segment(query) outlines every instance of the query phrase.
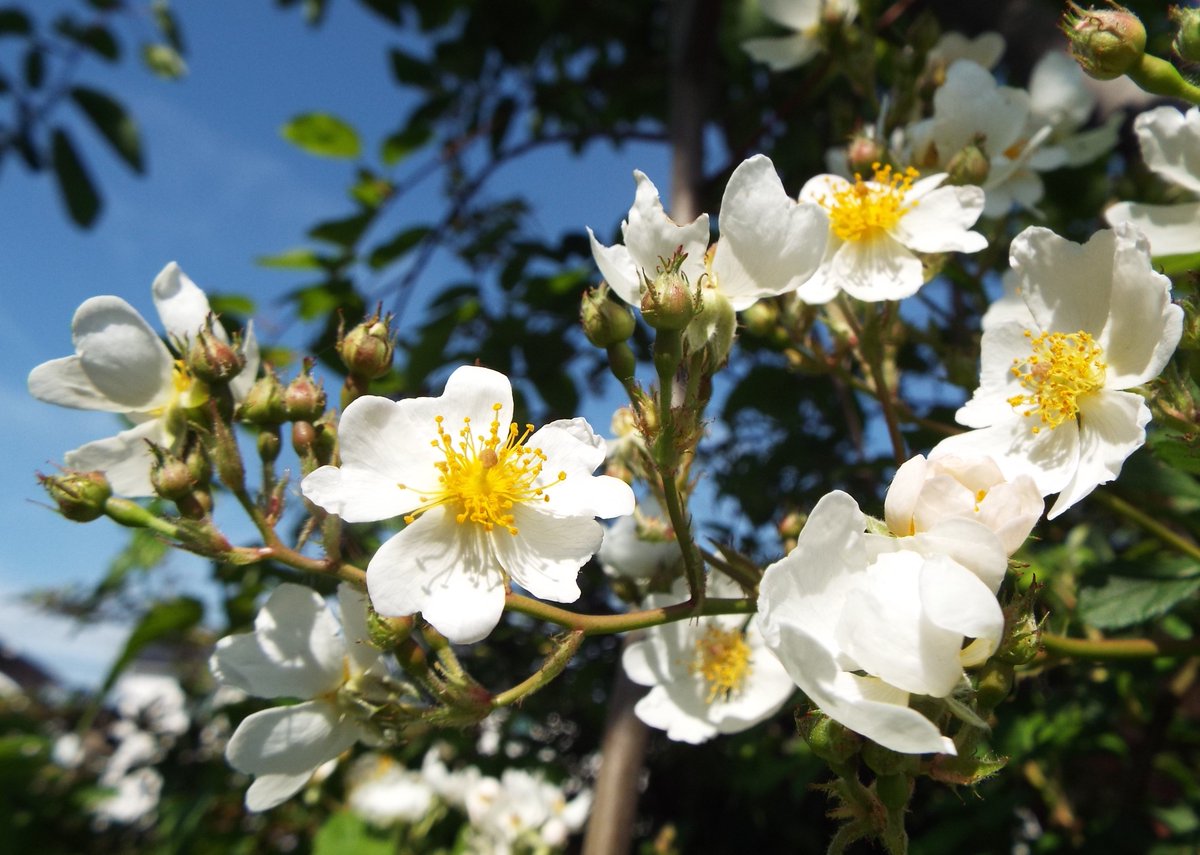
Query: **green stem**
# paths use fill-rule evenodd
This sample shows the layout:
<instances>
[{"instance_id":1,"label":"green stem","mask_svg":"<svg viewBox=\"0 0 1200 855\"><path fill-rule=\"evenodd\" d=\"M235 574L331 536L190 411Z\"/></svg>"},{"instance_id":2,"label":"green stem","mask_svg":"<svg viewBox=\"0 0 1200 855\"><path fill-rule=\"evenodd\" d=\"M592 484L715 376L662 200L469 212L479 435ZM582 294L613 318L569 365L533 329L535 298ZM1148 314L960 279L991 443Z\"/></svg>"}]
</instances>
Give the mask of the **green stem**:
<instances>
[{"instance_id":1,"label":"green stem","mask_svg":"<svg viewBox=\"0 0 1200 855\"><path fill-rule=\"evenodd\" d=\"M685 573L689 587L694 613L699 614L703 608L706 593L703 562L700 557L690 529L690 519L684 508L678 491L674 472L660 471L663 484L663 493L664 503L684 559Z\"/></svg>"},{"instance_id":2,"label":"green stem","mask_svg":"<svg viewBox=\"0 0 1200 855\"><path fill-rule=\"evenodd\" d=\"M1173 64L1168 61L1149 54L1144 54L1138 67L1126 73L1128 77L1144 90L1153 94L1184 100L1196 105L1200 105L1200 87L1190 84Z\"/></svg>"},{"instance_id":3,"label":"green stem","mask_svg":"<svg viewBox=\"0 0 1200 855\"><path fill-rule=\"evenodd\" d=\"M1185 657L1200 654L1200 639L1177 640L1173 639L1154 640L1142 638L1122 639L1080 639L1043 633L1040 640L1043 647L1047 652L1057 656L1093 660L1130 660L1163 657Z\"/></svg>"},{"instance_id":4,"label":"green stem","mask_svg":"<svg viewBox=\"0 0 1200 855\"><path fill-rule=\"evenodd\" d=\"M559 676L581 645L586 633L576 629L560 641L556 650L551 654L537 671L525 680L513 687L497 694L491 700L492 707L496 708L509 705L519 701L548 684Z\"/></svg>"},{"instance_id":5,"label":"green stem","mask_svg":"<svg viewBox=\"0 0 1200 855\"><path fill-rule=\"evenodd\" d=\"M1158 520L1110 492L1102 491L1092 494L1101 502L1146 530L1163 542L1194 559L1200 561L1200 547L1196 543L1172 530Z\"/></svg>"},{"instance_id":6,"label":"green stem","mask_svg":"<svg viewBox=\"0 0 1200 855\"><path fill-rule=\"evenodd\" d=\"M724 614L753 614L756 610L756 601L750 598L725 599L721 598L708 599L698 608L694 600L659 608L649 609L617 615L593 615L571 612L525 596L509 593L506 597L506 609L583 633L587 636L613 634L651 627L694 617Z\"/></svg>"}]
</instances>

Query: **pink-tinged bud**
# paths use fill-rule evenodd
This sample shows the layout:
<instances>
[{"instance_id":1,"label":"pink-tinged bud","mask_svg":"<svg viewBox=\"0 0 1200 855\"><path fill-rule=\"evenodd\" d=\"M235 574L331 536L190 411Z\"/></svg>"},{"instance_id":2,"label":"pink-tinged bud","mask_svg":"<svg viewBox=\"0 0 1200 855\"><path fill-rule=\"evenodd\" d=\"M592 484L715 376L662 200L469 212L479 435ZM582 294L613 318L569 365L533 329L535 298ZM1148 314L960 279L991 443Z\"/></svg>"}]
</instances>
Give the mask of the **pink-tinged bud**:
<instances>
[{"instance_id":1,"label":"pink-tinged bud","mask_svg":"<svg viewBox=\"0 0 1200 855\"><path fill-rule=\"evenodd\" d=\"M191 341L186 356L187 369L195 376L206 383L213 384L227 383L239 374L245 365L245 359L236 340L233 344L224 341L214 332L214 317L209 314L203 327Z\"/></svg>"},{"instance_id":2,"label":"pink-tinged bud","mask_svg":"<svg viewBox=\"0 0 1200 855\"><path fill-rule=\"evenodd\" d=\"M681 266L687 255L680 246L669 259L660 259L662 264L653 280L645 279L641 307L643 317L650 326L659 331L678 331L684 329L699 310L699 294L696 286L688 282L686 275L682 273Z\"/></svg>"},{"instance_id":3,"label":"pink-tinged bud","mask_svg":"<svg viewBox=\"0 0 1200 855\"><path fill-rule=\"evenodd\" d=\"M1140 19L1129 10L1114 3L1112 9L1098 10L1086 10L1070 2L1061 24L1062 31L1067 35L1071 54L1086 74L1098 80L1112 80L1137 69L1145 55L1146 31Z\"/></svg>"},{"instance_id":4,"label":"pink-tinged bud","mask_svg":"<svg viewBox=\"0 0 1200 855\"><path fill-rule=\"evenodd\" d=\"M858 133L850 141L846 148L847 162L851 174L862 174L867 175L873 173L875 165L885 161L887 153L885 147L870 133Z\"/></svg>"},{"instance_id":5,"label":"pink-tinged bud","mask_svg":"<svg viewBox=\"0 0 1200 855\"><path fill-rule=\"evenodd\" d=\"M179 458L160 446L151 444L151 450L155 458L151 466L150 479L156 494L167 500L176 501L190 494L196 486L196 481L187 462Z\"/></svg>"},{"instance_id":6,"label":"pink-tinged bud","mask_svg":"<svg viewBox=\"0 0 1200 855\"><path fill-rule=\"evenodd\" d=\"M284 404L284 390L277 377L271 369L267 368L265 374L252 385L245 399L239 407L237 415L240 420L251 424L262 425L280 425L287 419Z\"/></svg>"},{"instance_id":7,"label":"pink-tinged bud","mask_svg":"<svg viewBox=\"0 0 1200 855\"><path fill-rule=\"evenodd\" d=\"M381 318L378 312L352 328L348 334L340 335L336 346L343 363L351 375L368 379L376 379L389 372L393 361L395 340L391 333L392 315Z\"/></svg>"},{"instance_id":8,"label":"pink-tinged bud","mask_svg":"<svg viewBox=\"0 0 1200 855\"><path fill-rule=\"evenodd\" d=\"M236 439L229 425L216 413L214 407L211 437L211 452L217 475L221 482L228 488L236 492L244 489L245 471Z\"/></svg>"},{"instance_id":9,"label":"pink-tinged bud","mask_svg":"<svg viewBox=\"0 0 1200 855\"><path fill-rule=\"evenodd\" d=\"M585 291L582 298L580 317L583 329L590 343L599 348L607 348L627 340L633 333L637 323L628 308L608 298L609 289L606 283L602 283L599 287Z\"/></svg>"},{"instance_id":10,"label":"pink-tinged bud","mask_svg":"<svg viewBox=\"0 0 1200 855\"><path fill-rule=\"evenodd\" d=\"M104 514L105 504L112 495L112 489L103 472L97 471L83 472L65 471L57 476L37 476L43 487L55 502L61 514L68 519L77 522L91 522Z\"/></svg>"},{"instance_id":11,"label":"pink-tinged bud","mask_svg":"<svg viewBox=\"0 0 1200 855\"><path fill-rule=\"evenodd\" d=\"M287 418L292 421L315 421L324 413L327 401L327 397L322 384L312 378L313 359L307 358L301 373L288 386L284 394L284 407Z\"/></svg>"},{"instance_id":12,"label":"pink-tinged bud","mask_svg":"<svg viewBox=\"0 0 1200 855\"><path fill-rule=\"evenodd\" d=\"M1200 8L1190 8L1178 6L1170 8L1168 13L1170 18L1176 27L1176 33L1172 43L1174 51L1182 59L1188 62L1200 62Z\"/></svg>"}]
</instances>

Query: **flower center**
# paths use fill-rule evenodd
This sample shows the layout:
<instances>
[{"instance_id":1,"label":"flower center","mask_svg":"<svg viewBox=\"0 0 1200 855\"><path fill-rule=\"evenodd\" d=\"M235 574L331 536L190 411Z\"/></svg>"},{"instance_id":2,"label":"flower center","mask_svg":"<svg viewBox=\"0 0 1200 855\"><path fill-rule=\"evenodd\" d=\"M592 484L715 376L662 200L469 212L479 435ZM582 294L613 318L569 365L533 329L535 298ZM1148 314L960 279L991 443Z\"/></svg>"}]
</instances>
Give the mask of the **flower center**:
<instances>
[{"instance_id":1,"label":"flower center","mask_svg":"<svg viewBox=\"0 0 1200 855\"><path fill-rule=\"evenodd\" d=\"M689 665L690 673L701 675L709 686L706 703L710 704L717 699L726 700L732 695L739 694L750 671L750 649L741 630L729 630L710 624L696 641L693 658Z\"/></svg>"},{"instance_id":2,"label":"flower center","mask_svg":"<svg viewBox=\"0 0 1200 855\"><path fill-rule=\"evenodd\" d=\"M457 509L456 520L459 524L477 523L490 532L498 525L514 535L518 533L511 510L519 503L549 500L544 487L535 486L547 457L541 449L529 447L525 444L534 431L533 425L527 424L523 432L514 424L509 425L506 435L500 435L499 415L502 405L496 402L487 434L474 434L469 416L463 419L463 426L454 437L444 428L444 417L436 415L437 436L430 444L444 455L444 460L437 462L439 487L431 496L420 496L423 505L404 518L410 523L423 512L439 505L449 505ZM567 473L559 471L557 481L565 480Z\"/></svg>"},{"instance_id":3,"label":"flower center","mask_svg":"<svg viewBox=\"0 0 1200 855\"><path fill-rule=\"evenodd\" d=\"M172 444L186 431L186 411L202 405L209 399L208 385L194 377L182 359L176 359L172 367L171 389L167 403L161 407L150 411L150 415L162 419L166 435Z\"/></svg>"},{"instance_id":4,"label":"flower center","mask_svg":"<svg viewBox=\"0 0 1200 855\"><path fill-rule=\"evenodd\" d=\"M881 166L877 163L872 166L874 171L873 180L865 181L856 173L854 183L828 197L819 199L820 204L829 212L832 230L837 237L848 242L869 240L894 227L904 214L915 206L916 202L905 203L905 196L920 173L910 166L902 173L893 173L890 166Z\"/></svg>"},{"instance_id":5,"label":"flower center","mask_svg":"<svg viewBox=\"0 0 1200 855\"><path fill-rule=\"evenodd\" d=\"M1106 364L1102 361L1103 351L1090 334L1082 331L1074 333L1042 333L1036 337L1028 329L1024 334L1030 340L1031 354L1025 360L1015 359L1010 370L1027 392L1010 397L1007 402L1015 408L1026 407L1021 414L1026 417L1038 416L1041 423L1032 427L1032 433L1037 434L1043 424L1053 430L1066 421L1075 419L1079 410L1078 400L1101 389L1105 381Z\"/></svg>"}]
</instances>

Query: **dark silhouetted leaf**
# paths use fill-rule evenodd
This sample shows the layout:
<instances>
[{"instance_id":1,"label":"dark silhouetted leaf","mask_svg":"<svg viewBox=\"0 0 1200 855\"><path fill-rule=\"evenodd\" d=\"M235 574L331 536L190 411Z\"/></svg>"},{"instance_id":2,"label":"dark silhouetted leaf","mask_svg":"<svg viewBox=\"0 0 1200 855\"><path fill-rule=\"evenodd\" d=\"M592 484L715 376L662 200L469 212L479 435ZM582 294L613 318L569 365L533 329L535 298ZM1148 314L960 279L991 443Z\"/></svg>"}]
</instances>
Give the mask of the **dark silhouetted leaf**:
<instances>
[{"instance_id":1,"label":"dark silhouetted leaf","mask_svg":"<svg viewBox=\"0 0 1200 855\"><path fill-rule=\"evenodd\" d=\"M53 134L52 147L52 163L60 191L72 220L78 225L86 228L93 224L102 206L101 198L93 182L67 133L61 129L56 129Z\"/></svg>"},{"instance_id":2,"label":"dark silhouetted leaf","mask_svg":"<svg viewBox=\"0 0 1200 855\"><path fill-rule=\"evenodd\" d=\"M105 93L81 86L71 88L70 94L72 99L116 153L132 169L139 173L144 172L144 162L138 128L134 120L121 104Z\"/></svg>"}]
</instances>

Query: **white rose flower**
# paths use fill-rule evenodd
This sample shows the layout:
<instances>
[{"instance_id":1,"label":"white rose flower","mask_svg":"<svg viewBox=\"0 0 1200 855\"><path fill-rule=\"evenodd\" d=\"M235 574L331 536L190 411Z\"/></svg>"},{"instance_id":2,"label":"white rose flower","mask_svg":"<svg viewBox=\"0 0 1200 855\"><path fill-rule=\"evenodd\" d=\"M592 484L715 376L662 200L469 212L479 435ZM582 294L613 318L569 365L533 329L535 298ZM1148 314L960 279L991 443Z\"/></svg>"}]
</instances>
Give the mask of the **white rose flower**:
<instances>
[{"instance_id":1,"label":"white rose flower","mask_svg":"<svg viewBox=\"0 0 1200 855\"><path fill-rule=\"evenodd\" d=\"M304 479L301 490L309 500L349 522L367 522L404 516L408 526L382 545L367 565L367 584L375 609L393 617L418 612L453 643L469 643L487 637L503 613L506 579L545 599L570 603L578 598L577 571L599 548L603 529L595 519L632 514L635 500L631 488L617 478L591 475L605 458L605 444L583 419L559 420L537 430L512 424L512 387L504 374L470 365L454 371L442 396L394 401L376 396L363 396L347 406L338 427L342 466L322 466Z\"/></svg>"},{"instance_id":2,"label":"white rose flower","mask_svg":"<svg viewBox=\"0 0 1200 855\"><path fill-rule=\"evenodd\" d=\"M1047 517L1054 518L1102 484L1116 478L1125 459L1143 444L1151 412L1141 396L1129 390L1158 376L1181 337L1183 312L1170 302L1170 280L1152 269L1147 240L1130 225L1096 233L1085 245L1075 244L1042 227L1029 227L1013 240L1010 257L1023 306L1012 299L1000 302L985 318L981 350L980 386L955 416L959 423L976 429L941 441L931 454L984 455L993 457L1008 478L1029 474L1043 495L1059 494Z\"/></svg>"},{"instance_id":3,"label":"white rose flower","mask_svg":"<svg viewBox=\"0 0 1200 855\"><path fill-rule=\"evenodd\" d=\"M983 211L984 192L973 186L943 186L947 174L939 173L921 178L915 168L894 174L889 167L877 168L870 181L857 176L853 182L832 174L817 175L802 187L800 200L816 203L828 211L830 234L824 257L816 273L799 287L796 294L807 303L825 303L842 291L863 301L897 300L913 295L925 282L922 262L916 253L977 252L988 244L981 234L969 230Z\"/></svg>"},{"instance_id":4,"label":"white rose flower","mask_svg":"<svg viewBox=\"0 0 1200 855\"><path fill-rule=\"evenodd\" d=\"M135 426L107 439L95 441L67 453L63 461L68 468L82 471L103 470L116 494L137 497L155 494L149 478L153 458L146 440L172 449L182 437L185 411L206 402L209 389L188 371L181 356L170 350L137 311L125 301L112 295L89 298L77 309L71 325L76 354L42 363L30 372L27 388L35 398L61 406L118 413L135 422ZM185 346L203 327L211 311L206 295L171 261L157 276L151 288L155 305L172 348ZM244 399L258 372L259 353L252 326L248 326L244 343L245 367L229 384L235 400ZM224 328L216 322L213 333L222 341L229 341Z\"/></svg>"},{"instance_id":5,"label":"white rose flower","mask_svg":"<svg viewBox=\"0 0 1200 855\"><path fill-rule=\"evenodd\" d=\"M655 270L681 246L688 255L680 270L694 286L702 275L739 312L763 297L792 292L813 274L822 258L827 232L826 218L818 206L794 201L787 195L770 158L760 154L743 161L733 172L724 192L720 212L720 240L708 254L708 217L704 214L688 226L677 226L665 213L655 187L643 173L635 172L638 187L634 205L622 227L625 244L604 248L589 229L593 256L603 276L615 293L632 306L640 306L643 275L653 280Z\"/></svg>"},{"instance_id":6,"label":"white rose flower","mask_svg":"<svg viewBox=\"0 0 1200 855\"><path fill-rule=\"evenodd\" d=\"M940 69L942 73L957 60L964 59L971 61L986 69L991 70L996 66L1004 52L1006 45L1003 36L996 32L986 31L974 37L970 37L958 32L950 31L942 34L927 56L926 69L935 71Z\"/></svg>"},{"instance_id":7,"label":"white rose flower","mask_svg":"<svg viewBox=\"0 0 1200 855\"><path fill-rule=\"evenodd\" d=\"M423 818L432 806L435 798L434 790L419 772L408 770L385 755L367 754L355 761L348 774L349 793L347 800L349 807L374 826L387 827L398 822L413 823Z\"/></svg>"},{"instance_id":8,"label":"white rose flower","mask_svg":"<svg viewBox=\"0 0 1200 855\"><path fill-rule=\"evenodd\" d=\"M760 6L765 17L795 31L792 35L781 37L757 38L744 41L741 47L755 60L763 63L775 71L787 70L806 63L822 50L822 45L818 34L823 21L848 23L858 15L858 0L760 0Z\"/></svg>"},{"instance_id":9,"label":"white rose flower","mask_svg":"<svg viewBox=\"0 0 1200 855\"><path fill-rule=\"evenodd\" d=\"M631 681L652 688L635 706L635 714L647 725L666 731L668 738L698 745L719 734L741 732L775 714L794 691L793 682L778 661L767 651L757 625L742 615L719 615L675 622L648 628L643 636L626 647L621 662ZM686 587L681 583L670 593L647 596L645 608L657 608L687 600ZM733 597L742 596L741 588L724 576L712 576L709 583L709 596Z\"/></svg>"},{"instance_id":10,"label":"white rose flower","mask_svg":"<svg viewBox=\"0 0 1200 855\"><path fill-rule=\"evenodd\" d=\"M1124 116L1121 111L1114 112L1101 126L1086 131L1081 130L1087 123L1096 106L1097 98L1086 76L1076 61L1066 52L1053 51L1044 55L1033 68L1029 84L1031 114L1026 136L1033 137L1043 126L1050 126L1050 135L1029 160L1030 167L1039 171L1046 171L1065 166L1078 166L1088 163L1109 152L1114 148Z\"/></svg>"},{"instance_id":11,"label":"white rose flower","mask_svg":"<svg viewBox=\"0 0 1200 855\"><path fill-rule=\"evenodd\" d=\"M638 530L638 522L635 516L626 516L620 518L608 528L597 555L605 574L613 578L624 578L637 582L647 582L660 572L682 561L682 554L677 540L654 540L641 537Z\"/></svg>"},{"instance_id":12,"label":"white rose flower","mask_svg":"<svg viewBox=\"0 0 1200 855\"><path fill-rule=\"evenodd\" d=\"M1191 107L1185 114L1168 105L1139 114L1133 123L1146 165L1165 180L1196 196L1200 194L1200 107ZM1109 224L1131 223L1146 235L1155 257L1187 254L1200 252L1200 201L1188 201L1167 205L1157 205L1128 202L1117 203L1104 213Z\"/></svg>"},{"instance_id":13,"label":"white rose flower","mask_svg":"<svg viewBox=\"0 0 1200 855\"><path fill-rule=\"evenodd\" d=\"M902 753L955 752L953 741L941 734L935 724L907 705L910 694L946 697L962 682L964 666L985 661L998 646L1005 620L994 593L1003 577L1005 559L994 534L969 520L951 520L956 532L955 558L938 550L940 538L922 535L907 539L865 535L866 519L852 498L841 491L826 495L816 504L791 553L766 569L760 588L757 620L768 648L778 657L793 680L826 715L883 746ZM970 555L972 567L954 559ZM976 639L964 649L964 638Z\"/></svg>"},{"instance_id":14,"label":"white rose flower","mask_svg":"<svg viewBox=\"0 0 1200 855\"><path fill-rule=\"evenodd\" d=\"M255 631L221 638L209 662L216 681L262 698L299 698L301 703L259 711L243 719L230 739L225 756L232 767L256 778L246 793L245 804L250 811L264 811L283 802L302 788L316 770L370 733L342 697L365 677L385 675L387 662L368 641L365 595L345 583L338 590L343 632L339 635L337 621L315 590L285 582L274 590L255 619Z\"/></svg>"},{"instance_id":15,"label":"white rose flower","mask_svg":"<svg viewBox=\"0 0 1200 855\"><path fill-rule=\"evenodd\" d=\"M944 520L962 518L976 520L997 535L1007 555L1013 554L1025 541L1044 509L1042 496L1031 476L1022 474L1009 481L990 457L963 457L948 454L927 460L920 454L905 462L895 473L885 498L885 519L890 530L900 538L931 531Z\"/></svg>"}]
</instances>

